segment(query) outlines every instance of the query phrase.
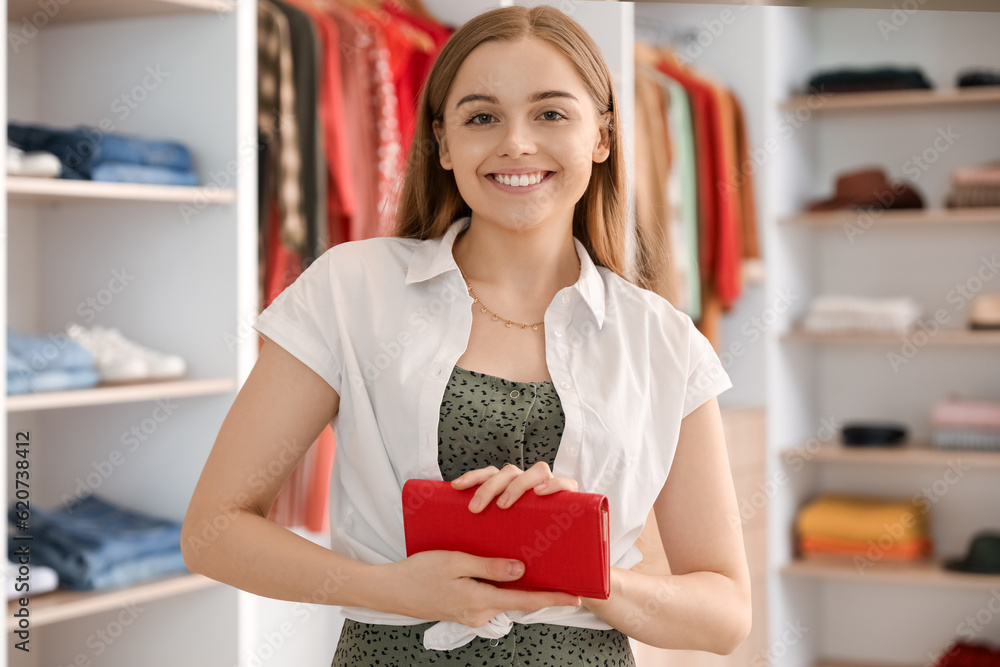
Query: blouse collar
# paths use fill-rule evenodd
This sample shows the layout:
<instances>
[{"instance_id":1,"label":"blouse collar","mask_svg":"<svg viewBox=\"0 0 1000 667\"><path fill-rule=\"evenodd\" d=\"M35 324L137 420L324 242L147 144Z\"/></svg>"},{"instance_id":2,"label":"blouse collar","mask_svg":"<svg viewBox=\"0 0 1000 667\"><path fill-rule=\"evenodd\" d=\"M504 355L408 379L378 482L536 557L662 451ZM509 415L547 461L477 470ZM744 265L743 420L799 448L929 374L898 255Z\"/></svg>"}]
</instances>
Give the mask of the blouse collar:
<instances>
[{"instance_id":1,"label":"blouse collar","mask_svg":"<svg viewBox=\"0 0 1000 667\"><path fill-rule=\"evenodd\" d=\"M452 253L453 244L459 233L471 224L471 217L465 216L454 221L439 239L431 239L419 245L410 260L406 278L406 284L427 280L448 271L460 271ZM595 318L598 328L602 328L605 314L605 288L602 276L580 240L574 236L573 240L581 266L580 279L571 287L579 292Z\"/></svg>"}]
</instances>

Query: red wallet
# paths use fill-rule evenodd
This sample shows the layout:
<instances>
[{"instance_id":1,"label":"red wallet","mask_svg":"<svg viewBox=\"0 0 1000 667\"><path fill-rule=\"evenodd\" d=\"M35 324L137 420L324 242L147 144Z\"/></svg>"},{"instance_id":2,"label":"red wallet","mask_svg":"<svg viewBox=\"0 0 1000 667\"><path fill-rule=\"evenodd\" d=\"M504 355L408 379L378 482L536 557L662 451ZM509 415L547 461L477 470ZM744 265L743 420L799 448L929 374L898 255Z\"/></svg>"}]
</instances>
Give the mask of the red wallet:
<instances>
[{"instance_id":1,"label":"red wallet","mask_svg":"<svg viewBox=\"0 0 1000 667\"><path fill-rule=\"evenodd\" d=\"M403 485L402 502L407 556L430 550L454 550L485 557L500 557L520 560L525 566L525 573L517 580L503 582L488 580L490 584L509 589L559 591L590 598L608 599L610 594L609 520L607 498L600 494L564 490L548 495L539 496L529 489L508 508L499 508L493 499L480 513L472 513L468 507L477 487L455 490L448 481L409 479Z\"/></svg>"}]
</instances>

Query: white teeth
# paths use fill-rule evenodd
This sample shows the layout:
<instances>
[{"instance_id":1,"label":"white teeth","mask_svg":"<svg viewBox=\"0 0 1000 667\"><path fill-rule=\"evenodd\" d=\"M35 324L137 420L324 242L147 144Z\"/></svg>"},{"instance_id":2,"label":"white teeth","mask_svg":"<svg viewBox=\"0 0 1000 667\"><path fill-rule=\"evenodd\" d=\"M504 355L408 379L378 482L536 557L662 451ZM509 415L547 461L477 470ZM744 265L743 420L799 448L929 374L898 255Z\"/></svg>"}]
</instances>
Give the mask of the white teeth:
<instances>
[{"instance_id":1,"label":"white teeth","mask_svg":"<svg viewBox=\"0 0 1000 667\"><path fill-rule=\"evenodd\" d=\"M495 174L494 177L497 181L513 187L519 187L537 184L544 178L544 172L538 172L533 174L505 175Z\"/></svg>"}]
</instances>

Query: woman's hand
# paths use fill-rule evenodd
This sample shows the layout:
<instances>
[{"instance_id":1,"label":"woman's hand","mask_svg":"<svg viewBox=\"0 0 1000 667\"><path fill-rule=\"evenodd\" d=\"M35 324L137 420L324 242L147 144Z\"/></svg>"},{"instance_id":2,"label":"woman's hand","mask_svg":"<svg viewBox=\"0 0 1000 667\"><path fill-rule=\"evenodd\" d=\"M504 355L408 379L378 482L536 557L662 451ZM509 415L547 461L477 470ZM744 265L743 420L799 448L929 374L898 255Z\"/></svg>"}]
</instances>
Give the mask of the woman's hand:
<instances>
[{"instance_id":1,"label":"woman's hand","mask_svg":"<svg viewBox=\"0 0 1000 667\"><path fill-rule=\"evenodd\" d=\"M383 610L424 619L457 622L473 628L484 625L497 615L508 610L530 612L553 606L577 606L582 603L578 596L560 592L526 591L503 589L476 579L486 579L496 581L513 581L523 575L523 563L514 559L481 557L457 551L436 550L416 553L401 561L384 565L386 575L379 578ZM520 569L510 570L511 565L518 565Z\"/></svg>"},{"instance_id":2,"label":"woman's hand","mask_svg":"<svg viewBox=\"0 0 1000 667\"><path fill-rule=\"evenodd\" d=\"M578 485L575 479L555 477L546 462L540 461L524 471L512 464L508 464L500 471L494 466L468 471L451 482L454 489L465 489L476 485L480 485L470 502L469 510L476 513L480 512L498 495L497 506L502 509L510 506L527 491L532 488L537 495L546 495L563 490L578 491Z\"/></svg>"}]
</instances>

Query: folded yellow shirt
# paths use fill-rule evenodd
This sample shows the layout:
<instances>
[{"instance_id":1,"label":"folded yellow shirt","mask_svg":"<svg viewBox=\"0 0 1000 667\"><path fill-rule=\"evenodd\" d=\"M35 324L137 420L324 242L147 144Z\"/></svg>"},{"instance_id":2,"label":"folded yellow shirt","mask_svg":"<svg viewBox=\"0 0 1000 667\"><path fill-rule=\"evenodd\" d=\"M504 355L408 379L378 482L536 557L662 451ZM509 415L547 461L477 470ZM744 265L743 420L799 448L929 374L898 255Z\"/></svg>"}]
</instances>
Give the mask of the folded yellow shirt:
<instances>
[{"instance_id":1,"label":"folded yellow shirt","mask_svg":"<svg viewBox=\"0 0 1000 667\"><path fill-rule=\"evenodd\" d=\"M913 499L894 499L854 494L827 493L818 497L800 509L797 518L798 533L803 536L832 538L848 540L903 541L928 537L928 516Z\"/></svg>"}]
</instances>

